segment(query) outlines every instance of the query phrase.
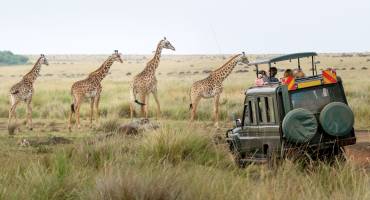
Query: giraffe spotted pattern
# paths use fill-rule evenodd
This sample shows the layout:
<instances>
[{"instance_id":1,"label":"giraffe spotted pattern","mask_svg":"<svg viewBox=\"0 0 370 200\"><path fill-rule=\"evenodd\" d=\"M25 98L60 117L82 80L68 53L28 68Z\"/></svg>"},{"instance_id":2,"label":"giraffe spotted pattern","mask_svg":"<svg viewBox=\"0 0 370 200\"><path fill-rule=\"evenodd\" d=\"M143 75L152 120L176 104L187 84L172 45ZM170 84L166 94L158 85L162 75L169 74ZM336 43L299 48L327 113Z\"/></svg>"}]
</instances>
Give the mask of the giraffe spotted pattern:
<instances>
[{"instance_id":1,"label":"giraffe spotted pattern","mask_svg":"<svg viewBox=\"0 0 370 200\"><path fill-rule=\"evenodd\" d=\"M48 62L46 57L42 54L41 55L36 62L33 68L25 75L23 77L21 81L12 86L9 92L11 106L9 112L8 126L9 126L13 117L15 118L15 123L17 123L16 110L17 105L21 102L25 102L27 105L27 125L30 130L32 130L32 108L31 104L34 91L34 89L33 85L35 81L40 74L41 66L43 64L48 65Z\"/></svg>"},{"instance_id":2,"label":"giraffe spotted pattern","mask_svg":"<svg viewBox=\"0 0 370 200\"><path fill-rule=\"evenodd\" d=\"M72 85L71 94L73 98L73 102L71 105L71 110L69 118L69 123L68 127L71 132L72 118L75 113L77 123L77 127L80 128L80 110L81 104L85 98L90 99L90 126L92 126L93 117L94 113L94 106L97 114L96 119L100 118L99 117L99 107L100 95L102 90L101 81L106 77L108 73L110 68L115 61L122 63L123 62L122 58L122 54L121 54L116 50L98 69L89 74L87 78L76 82Z\"/></svg>"},{"instance_id":3,"label":"giraffe spotted pattern","mask_svg":"<svg viewBox=\"0 0 370 200\"><path fill-rule=\"evenodd\" d=\"M161 53L163 48L168 49L175 51L175 49L169 41L165 38L158 43L154 56L147 64L144 70L134 77L133 81L131 82L129 90L130 90L130 115L133 119L134 109L135 103L141 105L141 112L144 117L148 119L148 104L149 94L152 93L154 98L157 105L157 117L161 116L160 115L160 104L158 99L157 90L157 81L155 73L160 61ZM138 95L140 98L140 102L137 98Z\"/></svg>"},{"instance_id":4,"label":"giraffe spotted pattern","mask_svg":"<svg viewBox=\"0 0 370 200\"><path fill-rule=\"evenodd\" d=\"M248 64L249 62L244 52L241 54L235 55L219 68L215 70L206 78L195 82L192 86L190 90L190 96L191 104L190 102L191 116L191 121L195 121L194 120L196 116L196 112L199 101L203 98L207 99L208 98L214 98L214 110L215 126L218 127L219 109L219 101L220 95L223 91L223 82L230 74L237 64L241 62L241 63Z\"/></svg>"}]
</instances>

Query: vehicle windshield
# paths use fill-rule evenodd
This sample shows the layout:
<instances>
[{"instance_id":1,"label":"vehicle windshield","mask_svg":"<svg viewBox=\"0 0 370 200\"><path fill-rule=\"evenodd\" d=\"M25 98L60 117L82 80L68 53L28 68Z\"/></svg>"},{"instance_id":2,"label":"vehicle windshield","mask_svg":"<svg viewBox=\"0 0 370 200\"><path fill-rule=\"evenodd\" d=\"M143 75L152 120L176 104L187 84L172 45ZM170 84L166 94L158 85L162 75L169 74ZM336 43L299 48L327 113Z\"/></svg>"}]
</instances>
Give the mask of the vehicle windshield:
<instances>
[{"instance_id":1,"label":"vehicle windshield","mask_svg":"<svg viewBox=\"0 0 370 200\"><path fill-rule=\"evenodd\" d=\"M338 84L334 84L330 85L327 85L299 90L293 91L290 92L290 96L293 108L303 108L309 110L314 113L318 113L322 110L324 106L331 102L345 102L343 95L340 89Z\"/></svg>"}]
</instances>

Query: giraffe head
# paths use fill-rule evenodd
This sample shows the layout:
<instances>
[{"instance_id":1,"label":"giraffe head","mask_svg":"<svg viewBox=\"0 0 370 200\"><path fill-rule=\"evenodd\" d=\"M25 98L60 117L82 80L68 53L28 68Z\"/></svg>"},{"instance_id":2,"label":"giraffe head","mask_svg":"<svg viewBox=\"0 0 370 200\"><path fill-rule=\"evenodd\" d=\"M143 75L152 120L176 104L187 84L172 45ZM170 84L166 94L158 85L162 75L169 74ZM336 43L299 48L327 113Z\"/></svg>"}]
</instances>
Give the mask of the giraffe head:
<instances>
[{"instance_id":1,"label":"giraffe head","mask_svg":"<svg viewBox=\"0 0 370 200\"><path fill-rule=\"evenodd\" d=\"M246 64L249 64L249 61L245 53L246 52L242 52L242 54L240 54L238 61L239 62Z\"/></svg>"},{"instance_id":2,"label":"giraffe head","mask_svg":"<svg viewBox=\"0 0 370 200\"><path fill-rule=\"evenodd\" d=\"M112 57L113 61L117 61L121 63L123 63L122 54L117 51L119 50L115 50L113 54L112 53Z\"/></svg>"},{"instance_id":3,"label":"giraffe head","mask_svg":"<svg viewBox=\"0 0 370 200\"><path fill-rule=\"evenodd\" d=\"M175 51L175 49L172 45L166 38L165 36L164 39L163 38L160 42L161 47L166 49L170 49L174 51Z\"/></svg>"},{"instance_id":4,"label":"giraffe head","mask_svg":"<svg viewBox=\"0 0 370 200\"><path fill-rule=\"evenodd\" d=\"M44 54L41 54L40 56L39 63L42 64L49 65L48 61Z\"/></svg>"}]
</instances>

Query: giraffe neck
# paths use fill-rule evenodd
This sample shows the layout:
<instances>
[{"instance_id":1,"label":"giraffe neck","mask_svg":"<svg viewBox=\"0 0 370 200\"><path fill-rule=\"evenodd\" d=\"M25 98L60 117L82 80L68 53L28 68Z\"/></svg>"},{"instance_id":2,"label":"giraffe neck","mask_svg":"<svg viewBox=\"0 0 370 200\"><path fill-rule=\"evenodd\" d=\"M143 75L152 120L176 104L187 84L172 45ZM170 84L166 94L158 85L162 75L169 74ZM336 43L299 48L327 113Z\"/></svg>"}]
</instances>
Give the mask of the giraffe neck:
<instances>
[{"instance_id":1,"label":"giraffe neck","mask_svg":"<svg viewBox=\"0 0 370 200\"><path fill-rule=\"evenodd\" d=\"M98 69L91 73L90 73L89 77L95 79L96 79L100 82L101 81L106 77L108 73L110 68L112 65L114 61L112 56L110 56Z\"/></svg>"},{"instance_id":2,"label":"giraffe neck","mask_svg":"<svg viewBox=\"0 0 370 200\"><path fill-rule=\"evenodd\" d=\"M239 54L234 56L222 66L219 68L213 71L210 76L212 76L213 80L215 80L219 82L223 82L230 74L235 67L238 62L239 58L240 58L241 54Z\"/></svg>"},{"instance_id":3,"label":"giraffe neck","mask_svg":"<svg viewBox=\"0 0 370 200\"><path fill-rule=\"evenodd\" d=\"M40 74L41 65L40 60L41 62L41 56L36 62L33 68L25 75L24 75L23 79L31 83L33 83L37 78Z\"/></svg>"},{"instance_id":4,"label":"giraffe neck","mask_svg":"<svg viewBox=\"0 0 370 200\"><path fill-rule=\"evenodd\" d=\"M159 64L162 50L162 48L160 44L160 42L157 46L157 48L155 52L154 57L148 62L146 67L145 70L146 72L151 73L155 73L155 71L157 68Z\"/></svg>"}]
</instances>

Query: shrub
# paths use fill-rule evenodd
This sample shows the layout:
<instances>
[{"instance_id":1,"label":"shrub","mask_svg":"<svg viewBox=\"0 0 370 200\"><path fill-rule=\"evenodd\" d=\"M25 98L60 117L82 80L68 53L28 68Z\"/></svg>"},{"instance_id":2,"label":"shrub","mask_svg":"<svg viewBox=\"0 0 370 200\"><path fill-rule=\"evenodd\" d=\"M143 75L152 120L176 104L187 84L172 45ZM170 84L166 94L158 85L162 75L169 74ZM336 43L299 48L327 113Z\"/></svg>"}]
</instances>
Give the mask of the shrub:
<instances>
[{"instance_id":1,"label":"shrub","mask_svg":"<svg viewBox=\"0 0 370 200\"><path fill-rule=\"evenodd\" d=\"M20 55L16 55L14 54L10 51L0 51L0 65L13 65L26 64L28 60L28 58L24 56Z\"/></svg>"},{"instance_id":2,"label":"shrub","mask_svg":"<svg viewBox=\"0 0 370 200\"><path fill-rule=\"evenodd\" d=\"M139 154L142 158L144 160L150 161L154 163L165 163L178 164L184 161L194 162L198 164L205 165L222 166L226 167L234 164L229 160L224 158L228 158L228 154L225 149L219 148L214 144L211 136L191 131L191 129L185 130L177 130L169 127L165 127L160 130L146 137L139 149Z\"/></svg>"}]
</instances>

